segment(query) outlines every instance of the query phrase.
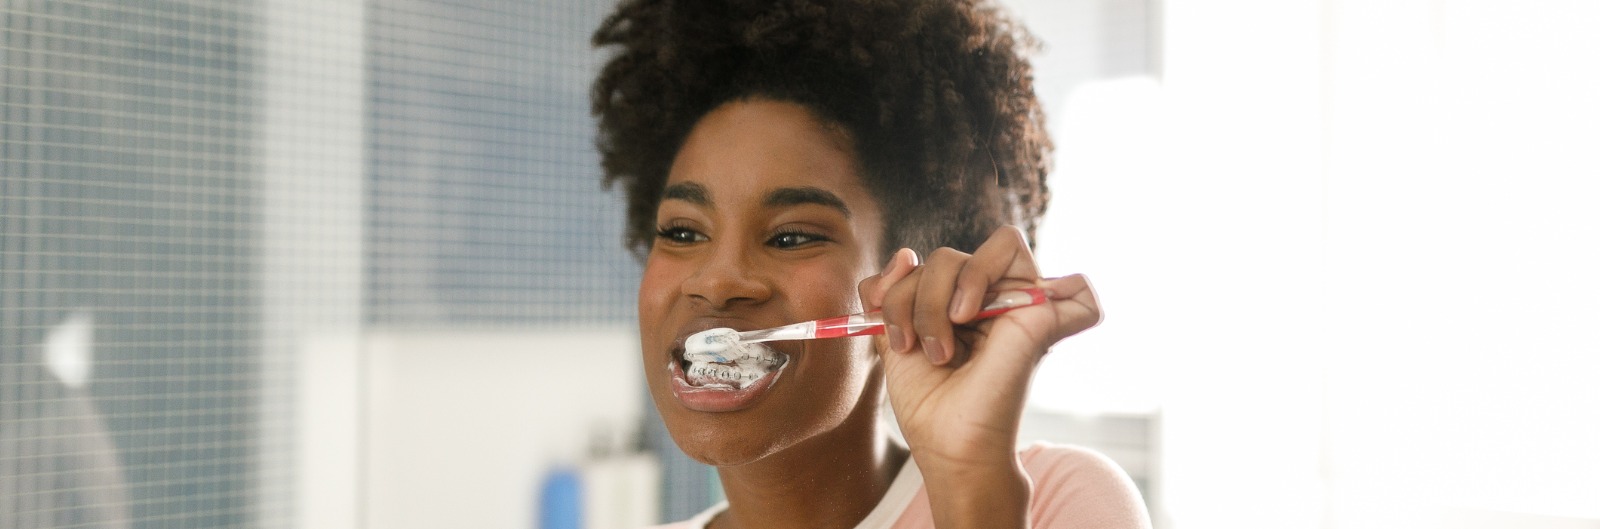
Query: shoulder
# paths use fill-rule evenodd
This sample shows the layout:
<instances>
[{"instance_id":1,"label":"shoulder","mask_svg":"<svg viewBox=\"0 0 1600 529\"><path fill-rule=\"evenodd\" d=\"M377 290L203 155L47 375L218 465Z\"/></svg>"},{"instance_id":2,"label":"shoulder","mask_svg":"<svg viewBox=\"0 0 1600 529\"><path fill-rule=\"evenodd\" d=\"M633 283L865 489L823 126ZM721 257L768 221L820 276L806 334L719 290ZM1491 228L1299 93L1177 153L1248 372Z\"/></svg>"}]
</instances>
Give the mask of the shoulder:
<instances>
[{"instance_id":1,"label":"shoulder","mask_svg":"<svg viewBox=\"0 0 1600 529\"><path fill-rule=\"evenodd\" d=\"M1084 447L1043 443L1036 443L1019 452L1019 459L1033 482L1033 501L1030 509L1035 527L1047 528L1051 527L1137 529L1150 528L1150 520L1140 493L1125 471L1103 454Z\"/></svg>"},{"instance_id":2,"label":"shoulder","mask_svg":"<svg viewBox=\"0 0 1600 529\"><path fill-rule=\"evenodd\" d=\"M1053 477L1078 480L1121 480L1128 479L1126 473L1114 462L1102 453L1086 447L1051 443L1040 441L1018 451L1020 461L1030 474L1037 478L1040 473Z\"/></svg>"}]
</instances>

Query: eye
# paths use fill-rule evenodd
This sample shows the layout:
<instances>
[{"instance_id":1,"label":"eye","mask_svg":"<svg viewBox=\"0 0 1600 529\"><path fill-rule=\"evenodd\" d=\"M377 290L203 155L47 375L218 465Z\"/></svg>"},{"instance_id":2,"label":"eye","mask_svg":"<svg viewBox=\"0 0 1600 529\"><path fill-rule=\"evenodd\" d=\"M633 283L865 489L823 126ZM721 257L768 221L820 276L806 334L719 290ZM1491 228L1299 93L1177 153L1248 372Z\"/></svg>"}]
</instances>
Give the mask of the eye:
<instances>
[{"instance_id":1,"label":"eye","mask_svg":"<svg viewBox=\"0 0 1600 529\"><path fill-rule=\"evenodd\" d=\"M826 237L816 234L798 231L787 231L776 234L768 240L767 244L780 249L784 249L795 248L815 243L829 241Z\"/></svg>"},{"instance_id":2,"label":"eye","mask_svg":"<svg viewBox=\"0 0 1600 529\"><path fill-rule=\"evenodd\" d=\"M688 228L675 226L664 226L657 229L657 238L675 244L685 245L709 240L704 234Z\"/></svg>"}]
</instances>

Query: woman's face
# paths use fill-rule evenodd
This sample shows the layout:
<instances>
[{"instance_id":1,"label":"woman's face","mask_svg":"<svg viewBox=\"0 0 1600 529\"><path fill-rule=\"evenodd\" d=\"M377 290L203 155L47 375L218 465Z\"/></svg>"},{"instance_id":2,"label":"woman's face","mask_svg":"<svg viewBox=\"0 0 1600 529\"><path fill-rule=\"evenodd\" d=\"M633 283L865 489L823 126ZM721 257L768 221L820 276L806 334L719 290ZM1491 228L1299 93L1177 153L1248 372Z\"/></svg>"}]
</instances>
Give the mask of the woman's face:
<instances>
[{"instance_id":1,"label":"woman's face","mask_svg":"<svg viewBox=\"0 0 1600 529\"><path fill-rule=\"evenodd\" d=\"M743 389L696 386L685 377L684 338L694 333L719 326L749 331L860 311L856 283L877 271L883 222L879 208L864 186L847 136L796 104L750 98L725 104L704 116L687 137L672 166L656 216L658 233L645 266L638 299L645 375L653 398L674 440L691 457L718 466L740 465L807 441L820 443L867 434L879 400L882 372L867 338L774 342L766 344L788 357L782 367Z\"/></svg>"}]
</instances>

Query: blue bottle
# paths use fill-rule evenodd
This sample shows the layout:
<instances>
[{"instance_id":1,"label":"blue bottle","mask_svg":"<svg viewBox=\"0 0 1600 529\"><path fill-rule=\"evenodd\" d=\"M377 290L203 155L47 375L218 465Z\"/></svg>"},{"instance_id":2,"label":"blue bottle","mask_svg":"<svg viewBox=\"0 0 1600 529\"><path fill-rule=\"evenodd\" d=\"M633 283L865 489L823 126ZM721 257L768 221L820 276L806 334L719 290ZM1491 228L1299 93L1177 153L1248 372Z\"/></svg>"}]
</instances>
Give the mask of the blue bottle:
<instances>
[{"instance_id":1,"label":"blue bottle","mask_svg":"<svg viewBox=\"0 0 1600 529\"><path fill-rule=\"evenodd\" d=\"M574 469L565 467L553 468L544 481L541 491L538 529L583 529L583 509L584 505L582 480Z\"/></svg>"}]
</instances>

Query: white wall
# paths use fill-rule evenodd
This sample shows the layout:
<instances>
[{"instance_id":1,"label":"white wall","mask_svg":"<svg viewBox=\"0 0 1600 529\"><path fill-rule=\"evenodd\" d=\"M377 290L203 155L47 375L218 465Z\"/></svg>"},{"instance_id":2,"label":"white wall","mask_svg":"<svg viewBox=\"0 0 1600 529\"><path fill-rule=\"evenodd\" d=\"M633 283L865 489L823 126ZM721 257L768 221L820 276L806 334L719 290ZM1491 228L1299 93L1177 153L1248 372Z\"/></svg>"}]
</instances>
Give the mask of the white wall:
<instances>
[{"instance_id":1,"label":"white wall","mask_svg":"<svg viewBox=\"0 0 1600 529\"><path fill-rule=\"evenodd\" d=\"M1578 518L1600 527L1600 340L1600 207L1600 159L1595 156L1600 137L1600 4L1589 1L1504 2L1457 0L1449 2L1340 0L1326 14L1335 36L1329 54L1327 209L1328 280L1327 289L1329 359L1327 420L1330 505L1340 515L1339 527L1452 526L1446 513L1462 509L1531 515L1531 520ZM1500 527L1560 527L1556 521L1501 522Z\"/></svg>"},{"instance_id":2,"label":"white wall","mask_svg":"<svg viewBox=\"0 0 1600 529\"><path fill-rule=\"evenodd\" d=\"M644 403L635 332L620 325L521 329L392 330L370 331L358 340L327 339L311 344L302 354L300 430L303 479L317 482L306 486L322 495L303 504L302 527L399 529L453 527L520 529L537 526L540 487L549 471L558 467L591 468L591 442L599 432L625 438L639 427ZM604 509L611 519L589 514L589 527L611 527L608 521L636 526L656 521L659 474L623 480L643 487L623 491L646 500Z\"/></svg>"},{"instance_id":3,"label":"white wall","mask_svg":"<svg viewBox=\"0 0 1600 529\"><path fill-rule=\"evenodd\" d=\"M1040 76L1058 147L1055 202L1040 255L1049 273L1087 272L1101 292L1108 313L1104 325L1059 347L1041 370L1035 403L1076 412L1162 410L1162 520L1169 528L1246 527L1596 527L1600 521L1600 384L1600 275L1600 187L1600 31L1600 4L1586 1L1346 0L1222 0L1165 3L1160 78L1103 80L1056 95ZM1011 2L1025 14L1047 12L1049 2Z\"/></svg>"}]
</instances>

